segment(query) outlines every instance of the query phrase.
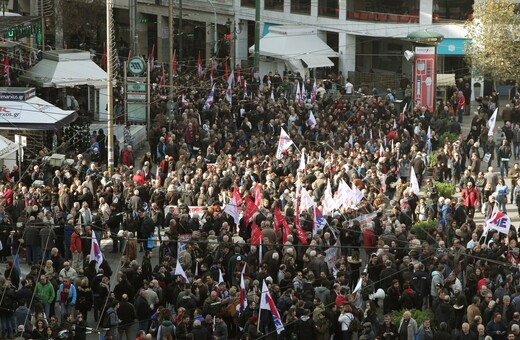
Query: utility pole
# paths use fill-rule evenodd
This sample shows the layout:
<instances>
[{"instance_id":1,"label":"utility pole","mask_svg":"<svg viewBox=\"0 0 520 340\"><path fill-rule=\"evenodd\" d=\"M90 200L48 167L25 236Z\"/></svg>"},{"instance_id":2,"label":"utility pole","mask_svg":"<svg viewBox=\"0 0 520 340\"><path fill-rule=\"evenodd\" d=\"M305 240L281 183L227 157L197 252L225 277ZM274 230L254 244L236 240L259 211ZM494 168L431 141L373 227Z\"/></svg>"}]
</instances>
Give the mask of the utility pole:
<instances>
[{"instance_id":1,"label":"utility pole","mask_svg":"<svg viewBox=\"0 0 520 340\"><path fill-rule=\"evenodd\" d=\"M255 13L255 39L254 60L254 64L255 72L259 74L259 67L260 45L260 0L256 0Z\"/></svg>"},{"instance_id":2,"label":"utility pole","mask_svg":"<svg viewBox=\"0 0 520 340\"><path fill-rule=\"evenodd\" d=\"M113 22L112 13L112 0L106 0L106 30L107 34L106 38L107 50L107 106L108 124L107 128L108 148L108 168L109 176L113 175L112 174L112 170L114 165L114 158L113 151L114 153L113 126L113 99L112 76L112 63L113 59L112 54L113 54L112 45Z\"/></svg>"},{"instance_id":3,"label":"utility pole","mask_svg":"<svg viewBox=\"0 0 520 340\"><path fill-rule=\"evenodd\" d=\"M129 10L130 32L130 42L131 50L133 55L139 55L139 51L137 51L137 36L136 29L137 21L136 23L137 17L137 0L130 0L129 5Z\"/></svg>"},{"instance_id":4,"label":"utility pole","mask_svg":"<svg viewBox=\"0 0 520 340\"><path fill-rule=\"evenodd\" d=\"M42 52L45 51L45 15L44 4L44 0L40 0L41 17L41 31L42 41L41 48Z\"/></svg>"},{"instance_id":5,"label":"utility pole","mask_svg":"<svg viewBox=\"0 0 520 340\"><path fill-rule=\"evenodd\" d=\"M173 0L169 0L169 100L172 100L173 96L173 67L174 35L174 29L173 6Z\"/></svg>"}]
</instances>

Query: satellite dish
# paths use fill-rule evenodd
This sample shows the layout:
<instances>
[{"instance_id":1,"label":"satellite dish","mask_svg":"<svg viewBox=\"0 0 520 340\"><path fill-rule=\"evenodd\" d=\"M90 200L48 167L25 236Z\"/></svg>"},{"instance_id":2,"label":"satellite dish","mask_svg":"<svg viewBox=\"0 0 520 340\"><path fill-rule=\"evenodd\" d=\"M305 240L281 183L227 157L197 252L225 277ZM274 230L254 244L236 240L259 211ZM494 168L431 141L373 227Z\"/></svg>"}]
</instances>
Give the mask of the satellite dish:
<instances>
[{"instance_id":1,"label":"satellite dish","mask_svg":"<svg viewBox=\"0 0 520 340\"><path fill-rule=\"evenodd\" d=\"M407 61L409 61L413 59L415 54L414 53L414 52L407 50L404 53L404 57L405 57Z\"/></svg>"}]
</instances>

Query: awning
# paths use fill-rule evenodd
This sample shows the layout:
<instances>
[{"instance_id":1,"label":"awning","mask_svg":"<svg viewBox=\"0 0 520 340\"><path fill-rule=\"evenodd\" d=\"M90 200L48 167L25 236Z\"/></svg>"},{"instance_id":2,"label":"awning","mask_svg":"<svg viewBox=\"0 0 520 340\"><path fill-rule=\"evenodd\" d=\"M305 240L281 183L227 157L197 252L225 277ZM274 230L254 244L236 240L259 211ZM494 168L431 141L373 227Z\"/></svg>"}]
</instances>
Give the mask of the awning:
<instances>
[{"instance_id":1,"label":"awning","mask_svg":"<svg viewBox=\"0 0 520 340\"><path fill-rule=\"evenodd\" d=\"M438 44L437 53L439 55L464 55L465 53L465 44L467 40L468 39L446 38Z\"/></svg>"},{"instance_id":2,"label":"awning","mask_svg":"<svg viewBox=\"0 0 520 340\"><path fill-rule=\"evenodd\" d=\"M19 148L18 144L17 144L5 137L0 135L0 159L4 158L8 155L18 150Z\"/></svg>"},{"instance_id":3,"label":"awning","mask_svg":"<svg viewBox=\"0 0 520 340\"><path fill-rule=\"evenodd\" d=\"M312 27L287 25L270 26L268 34L260 39L260 55L266 57L270 57L287 60L290 59L300 59L304 60L304 57L311 56L307 59L312 65L325 64L329 67L333 65L328 58L322 57L337 57L338 53L333 50L322 40L318 37L316 29ZM250 53L254 53L254 45L249 48ZM310 60L315 56L320 56L319 63L317 59ZM324 67L322 66L313 66L316 67Z\"/></svg>"},{"instance_id":4,"label":"awning","mask_svg":"<svg viewBox=\"0 0 520 340\"><path fill-rule=\"evenodd\" d=\"M30 69L25 72L20 78L21 79L35 85L43 87L54 87L58 88L71 87L82 85L86 85L98 87L106 86L107 76L106 72L90 59L90 52L78 50L55 50L53 51L44 52L43 59Z\"/></svg>"},{"instance_id":5,"label":"awning","mask_svg":"<svg viewBox=\"0 0 520 340\"><path fill-rule=\"evenodd\" d=\"M455 74L437 74L436 86L451 86L456 85L455 76Z\"/></svg>"},{"instance_id":6,"label":"awning","mask_svg":"<svg viewBox=\"0 0 520 340\"><path fill-rule=\"evenodd\" d=\"M307 66L309 68L330 67L334 66L334 64L327 56L308 54L310 55L305 55L300 58Z\"/></svg>"},{"instance_id":7,"label":"awning","mask_svg":"<svg viewBox=\"0 0 520 340\"><path fill-rule=\"evenodd\" d=\"M76 111L65 111L57 107L34 95L34 89L24 88L0 88L0 130L55 130L67 125L74 121L77 117Z\"/></svg>"}]
</instances>

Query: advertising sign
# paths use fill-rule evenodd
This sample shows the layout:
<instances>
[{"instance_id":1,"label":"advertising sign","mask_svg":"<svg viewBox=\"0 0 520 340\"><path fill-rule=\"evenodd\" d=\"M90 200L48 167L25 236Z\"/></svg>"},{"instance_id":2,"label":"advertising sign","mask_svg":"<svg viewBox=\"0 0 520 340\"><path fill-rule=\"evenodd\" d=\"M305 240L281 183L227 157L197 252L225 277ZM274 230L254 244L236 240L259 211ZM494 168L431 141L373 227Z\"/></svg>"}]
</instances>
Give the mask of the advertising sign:
<instances>
[{"instance_id":1,"label":"advertising sign","mask_svg":"<svg viewBox=\"0 0 520 340\"><path fill-rule=\"evenodd\" d=\"M414 85L414 96L415 101L423 106L426 106L431 113L434 109L435 91L435 86L436 64L435 58L436 54L434 45L427 47L416 47L415 50Z\"/></svg>"}]
</instances>

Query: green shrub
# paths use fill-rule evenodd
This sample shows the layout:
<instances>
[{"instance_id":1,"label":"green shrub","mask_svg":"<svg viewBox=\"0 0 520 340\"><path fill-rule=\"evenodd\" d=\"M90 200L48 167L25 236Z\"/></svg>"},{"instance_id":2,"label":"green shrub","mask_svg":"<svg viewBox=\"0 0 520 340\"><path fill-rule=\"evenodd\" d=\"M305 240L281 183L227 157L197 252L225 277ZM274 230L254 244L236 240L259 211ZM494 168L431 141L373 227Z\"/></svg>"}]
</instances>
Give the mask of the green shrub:
<instances>
[{"instance_id":1,"label":"green shrub","mask_svg":"<svg viewBox=\"0 0 520 340\"><path fill-rule=\"evenodd\" d=\"M449 142L453 143L459 139L459 135L453 133L447 132L445 132L440 136L439 141L440 146L444 146L446 138L450 141Z\"/></svg>"},{"instance_id":2,"label":"green shrub","mask_svg":"<svg viewBox=\"0 0 520 340\"><path fill-rule=\"evenodd\" d=\"M439 198L440 197L449 198L451 199L453 195L454 195L456 190L455 186L451 183L447 182L442 182L434 181L434 184L437 189Z\"/></svg>"},{"instance_id":3,"label":"green shrub","mask_svg":"<svg viewBox=\"0 0 520 340\"><path fill-rule=\"evenodd\" d=\"M437 152L433 152L428 155L429 161L429 167L434 168L437 164L437 159L438 157Z\"/></svg>"},{"instance_id":4,"label":"green shrub","mask_svg":"<svg viewBox=\"0 0 520 340\"><path fill-rule=\"evenodd\" d=\"M428 318L432 321L431 324L433 325L434 314L430 310L424 311L415 309L411 309L413 310L410 310L411 314L411 316L417 323L417 327L419 328L422 324L425 319ZM394 311L390 314L392 323L398 327L403 314L406 310L404 309L400 311Z\"/></svg>"},{"instance_id":5,"label":"green shrub","mask_svg":"<svg viewBox=\"0 0 520 340\"><path fill-rule=\"evenodd\" d=\"M416 237L421 240L427 240L427 234L431 233L431 231L438 225L437 220L426 220L428 221L423 221L415 223L412 227L414 229Z\"/></svg>"}]
</instances>

